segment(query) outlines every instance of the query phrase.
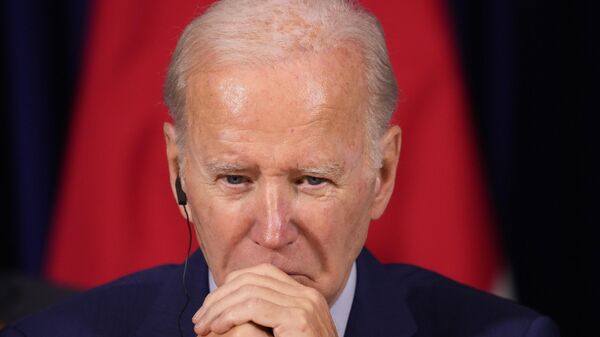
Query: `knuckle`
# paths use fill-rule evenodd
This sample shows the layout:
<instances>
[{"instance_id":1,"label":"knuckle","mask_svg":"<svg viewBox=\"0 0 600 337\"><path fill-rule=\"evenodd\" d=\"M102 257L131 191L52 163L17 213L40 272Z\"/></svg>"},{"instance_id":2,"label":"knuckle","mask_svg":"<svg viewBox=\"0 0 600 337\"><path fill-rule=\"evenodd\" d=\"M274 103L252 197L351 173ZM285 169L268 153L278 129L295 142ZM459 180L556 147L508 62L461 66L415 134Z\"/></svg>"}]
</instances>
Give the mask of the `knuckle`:
<instances>
[{"instance_id":1,"label":"knuckle","mask_svg":"<svg viewBox=\"0 0 600 337\"><path fill-rule=\"evenodd\" d=\"M295 317L295 321L297 325L301 330L305 330L309 325L310 320L308 311L303 310L299 309L296 313L294 317Z\"/></svg>"},{"instance_id":2,"label":"knuckle","mask_svg":"<svg viewBox=\"0 0 600 337\"><path fill-rule=\"evenodd\" d=\"M226 283L230 283L228 284L235 283L243 283L247 282L247 278L248 274L237 271L229 274L228 275L226 278L225 284Z\"/></svg>"},{"instance_id":3,"label":"knuckle","mask_svg":"<svg viewBox=\"0 0 600 337\"><path fill-rule=\"evenodd\" d=\"M223 322L234 322L237 316L233 310L229 309L226 309L221 318Z\"/></svg>"},{"instance_id":4,"label":"knuckle","mask_svg":"<svg viewBox=\"0 0 600 337\"><path fill-rule=\"evenodd\" d=\"M261 264L260 265L260 270L262 270L268 273L278 272L280 270L272 264L270 263L263 263Z\"/></svg>"},{"instance_id":5,"label":"knuckle","mask_svg":"<svg viewBox=\"0 0 600 337\"><path fill-rule=\"evenodd\" d=\"M246 284L251 283L254 278L254 274L250 273L245 273L239 276L239 281L242 283Z\"/></svg>"},{"instance_id":6,"label":"knuckle","mask_svg":"<svg viewBox=\"0 0 600 337\"><path fill-rule=\"evenodd\" d=\"M247 308L251 310L255 310L261 306L262 304L262 299L255 297L253 297L247 301Z\"/></svg>"},{"instance_id":7,"label":"knuckle","mask_svg":"<svg viewBox=\"0 0 600 337\"><path fill-rule=\"evenodd\" d=\"M259 265L259 267L262 269L272 269L273 267L273 265L269 263L265 262L264 262Z\"/></svg>"},{"instance_id":8,"label":"knuckle","mask_svg":"<svg viewBox=\"0 0 600 337\"><path fill-rule=\"evenodd\" d=\"M315 289L310 287L306 287L305 294L307 295L305 295L311 302L315 304L319 303L322 299L322 295Z\"/></svg>"},{"instance_id":9,"label":"knuckle","mask_svg":"<svg viewBox=\"0 0 600 337\"><path fill-rule=\"evenodd\" d=\"M311 310L309 309L313 307L313 304L311 300L307 298L299 298L298 301L300 305L301 308L305 310Z\"/></svg>"},{"instance_id":10,"label":"knuckle","mask_svg":"<svg viewBox=\"0 0 600 337\"><path fill-rule=\"evenodd\" d=\"M225 278L225 283L228 283L237 277L240 273L240 271L234 271L227 274L227 276Z\"/></svg>"},{"instance_id":11,"label":"knuckle","mask_svg":"<svg viewBox=\"0 0 600 337\"><path fill-rule=\"evenodd\" d=\"M240 286L239 291L243 293L247 293L252 294L257 290L257 287L255 285L251 284L242 284L244 285Z\"/></svg>"}]
</instances>

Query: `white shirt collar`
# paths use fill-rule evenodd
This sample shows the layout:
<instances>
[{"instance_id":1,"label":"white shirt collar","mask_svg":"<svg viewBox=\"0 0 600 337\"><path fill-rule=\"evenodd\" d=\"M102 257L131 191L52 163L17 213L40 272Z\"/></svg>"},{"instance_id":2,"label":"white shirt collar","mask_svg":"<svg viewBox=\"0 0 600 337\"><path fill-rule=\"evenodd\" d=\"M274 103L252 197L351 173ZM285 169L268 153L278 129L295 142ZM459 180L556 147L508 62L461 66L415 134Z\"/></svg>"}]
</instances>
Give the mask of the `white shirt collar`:
<instances>
[{"instance_id":1,"label":"white shirt collar","mask_svg":"<svg viewBox=\"0 0 600 337\"><path fill-rule=\"evenodd\" d=\"M344 336L354 296L356 285L356 262L354 262L348 279L342 292L338 298L330 308L330 312L337 330L338 336ZM209 271L209 288L210 292L214 291L217 287L211 272Z\"/></svg>"}]
</instances>

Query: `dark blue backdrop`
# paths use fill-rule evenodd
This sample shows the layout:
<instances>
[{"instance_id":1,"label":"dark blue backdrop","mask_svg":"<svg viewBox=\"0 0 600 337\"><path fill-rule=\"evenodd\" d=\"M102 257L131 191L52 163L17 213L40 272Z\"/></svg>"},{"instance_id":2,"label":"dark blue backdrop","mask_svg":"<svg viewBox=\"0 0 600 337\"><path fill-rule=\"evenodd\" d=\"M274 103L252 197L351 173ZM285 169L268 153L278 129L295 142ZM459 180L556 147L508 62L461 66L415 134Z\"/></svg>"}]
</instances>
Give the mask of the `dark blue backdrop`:
<instances>
[{"instance_id":1,"label":"dark blue backdrop","mask_svg":"<svg viewBox=\"0 0 600 337\"><path fill-rule=\"evenodd\" d=\"M18 0L3 1L3 47L6 96L2 101L2 119L5 160L3 166L3 193L9 201L8 209L2 214L10 214L9 228L3 228L10 233L2 236L6 252L3 263L31 273L39 273L56 190L58 173L74 92L85 29L87 1L81 0L64 1Z\"/></svg>"},{"instance_id":2,"label":"dark blue backdrop","mask_svg":"<svg viewBox=\"0 0 600 337\"><path fill-rule=\"evenodd\" d=\"M593 230L600 222L596 209L599 200L598 133L592 117L599 110L596 103L599 53L596 19L600 16L597 3L590 1L552 2L541 0L448 0L452 16L482 153L505 250L513 269L519 301L553 317L560 325L563 335L600 335L594 311L584 310L584 304L594 308L600 303L599 278L593 273L598 265L599 250ZM0 231L0 262L3 269L16 269L37 275L43 262L45 243L52 212L63 151L85 37L88 0L4 0L3 5L2 52L3 79L1 133L4 158L0 177L3 221Z\"/></svg>"}]
</instances>

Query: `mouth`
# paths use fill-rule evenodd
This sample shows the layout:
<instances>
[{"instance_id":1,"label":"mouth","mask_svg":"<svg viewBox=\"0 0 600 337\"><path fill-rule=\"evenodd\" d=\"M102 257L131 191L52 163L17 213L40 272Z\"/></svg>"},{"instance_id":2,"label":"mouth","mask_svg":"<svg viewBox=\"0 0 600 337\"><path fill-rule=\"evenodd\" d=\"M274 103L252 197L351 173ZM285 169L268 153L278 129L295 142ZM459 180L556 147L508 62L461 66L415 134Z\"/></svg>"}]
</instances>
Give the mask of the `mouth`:
<instances>
[{"instance_id":1,"label":"mouth","mask_svg":"<svg viewBox=\"0 0 600 337\"><path fill-rule=\"evenodd\" d=\"M306 262L312 260L307 258L302 252L288 250L284 251L261 250L255 251L256 247L252 246L252 250L246 252L236 260L238 263L235 269L246 268L263 263L267 263L272 265L292 278L297 282L306 286L314 285L316 282L312 277L314 274L314 268L308 266L314 264ZM248 258L250 256L253 258Z\"/></svg>"},{"instance_id":2,"label":"mouth","mask_svg":"<svg viewBox=\"0 0 600 337\"><path fill-rule=\"evenodd\" d=\"M279 269L299 283L306 286L311 284L315 282L310 278L308 274L301 272L299 272L298 268L289 268L290 266L286 266L286 263L276 263L281 261L273 261L273 260L269 262L274 266Z\"/></svg>"},{"instance_id":3,"label":"mouth","mask_svg":"<svg viewBox=\"0 0 600 337\"><path fill-rule=\"evenodd\" d=\"M291 277L297 282L305 286L309 286L312 282L311 282L312 280L305 275L299 274L287 274Z\"/></svg>"}]
</instances>

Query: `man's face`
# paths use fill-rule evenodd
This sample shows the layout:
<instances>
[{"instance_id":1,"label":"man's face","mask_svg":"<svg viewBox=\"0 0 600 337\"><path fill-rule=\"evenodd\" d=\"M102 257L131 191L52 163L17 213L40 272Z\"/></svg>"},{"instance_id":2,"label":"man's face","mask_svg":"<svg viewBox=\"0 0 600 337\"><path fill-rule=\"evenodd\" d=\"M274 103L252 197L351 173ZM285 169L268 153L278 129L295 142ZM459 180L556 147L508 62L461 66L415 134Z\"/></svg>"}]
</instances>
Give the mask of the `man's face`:
<instances>
[{"instance_id":1,"label":"man's face","mask_svg":"<svg viewBox=\"0 0 600 337\"><path fill-rule=\"evenodd\" d=\"M379 184L376 171L370 168L366 144L365 111L367 98L358 58L341 50L309 60L298 58L264 67L230 67L207 73L200 73L190 77L186 98L186 112L189 117L185 149L185 163L182 169L184 186L199 242L217 284L222 284L230 271L270 262L303 284L319 290L331 304L343 288L354 260L362 248L373 213L373 201Z\"/></svg>"}]
</instances>

